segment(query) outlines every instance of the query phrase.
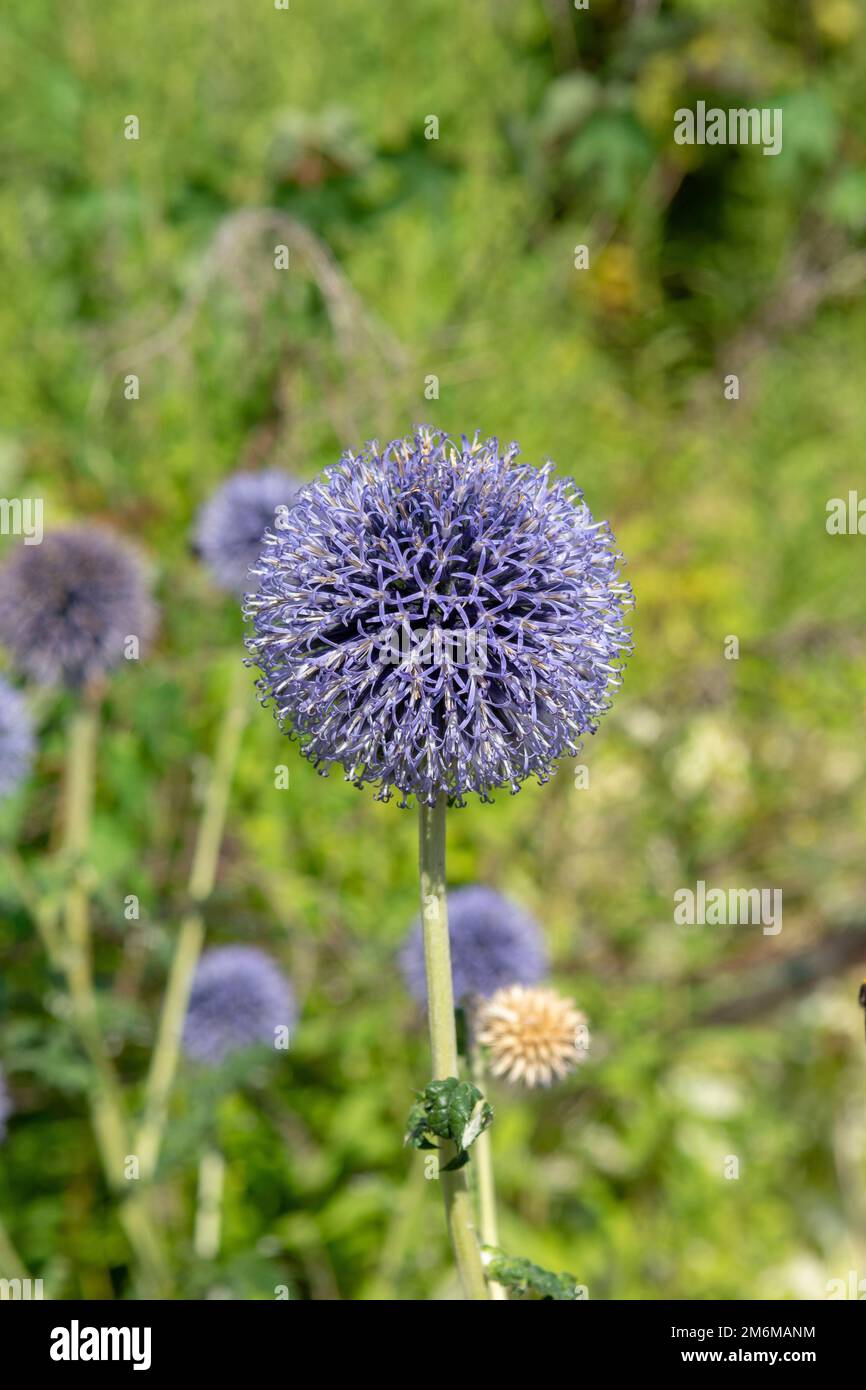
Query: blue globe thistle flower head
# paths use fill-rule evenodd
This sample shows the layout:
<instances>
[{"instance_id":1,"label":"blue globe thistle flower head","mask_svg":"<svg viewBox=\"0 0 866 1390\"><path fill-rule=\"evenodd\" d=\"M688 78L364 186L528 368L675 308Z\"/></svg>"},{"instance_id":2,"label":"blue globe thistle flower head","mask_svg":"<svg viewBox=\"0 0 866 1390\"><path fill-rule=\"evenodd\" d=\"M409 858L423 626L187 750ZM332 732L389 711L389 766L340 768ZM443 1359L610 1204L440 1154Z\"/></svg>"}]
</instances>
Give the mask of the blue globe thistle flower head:
<instances>
[{"instance_id":1,"label":"blue globe thistle flower head","mask_svg":"<svg viewBox=\"0 0 866 1390\"><path fill-rule=\"evenodd\" d=\"M497 787L516 791L528 776L546 782L560 757L578 753L582 734L593 732L621 681L621 661L632 644L623 620L632 592L619 576L620 557L607 524L595 521L574 484L554 478L552 463L538 469L518 462L518 447L477 436L455 443L439 432L423 428L382 448L373 441L359 454L350 452L303 490L280 531L268 532L255 572L260 588L247 596L246 613L254 628L247 646L262 675L258 683L264 702L272 701L277 719L317 768L339 763L352 784L378 783L378 798L387 800L394 790L432 806L443 793L459 806L470 791L487 800Z\"/></svg>"},{"instance_id":2,"label":"blue globe thistle flower head","mask_svg":"<svg viewBox=\"0 0 866 1390\"><path fill-rule=\"evenodd\" d=\"M12 1112L12 1105L11 1100L2 1071L0 1071L0 1143L5 1139L6 1133L7 1122Z\"/></svg>"},{"instance_id":3,"label":"blue globe thistle flower head","mask_svg":"<svg viewBox=\"0 0 866 1390\"><path fill-rule=\"evenodd\" d=\"M28 774L32 763L35 745L32 723L25 699L19 692L0 677L0 801L15 791Z\"/></svg>"},{"instance_id":4,"label":"blue globe thistle flower head","mask_svg":"<svg viewBox=\"0 0 866 1390\"><path fill-rule=\"evenodd\" d=\"M93 527L47 534L39 546L18 546L0 574L0 642L7 647L19 669L42 684L77 688L103 676L124 658L128 637L136 638L141 650L147 645L155 625L155 612L139 560L123 541L106 531Z\"/></svg>"},{"instance_id":5,"label":"blue globe thistle flower head","mask_svg":"<svg viewBox=\"0 0 866 1390\"><path fill-rule=\"evenodd\" d=\"M533 917L511 900L485 885L471 885L449 892L447 897L454 997L458 1003L475 995L486 997L509 985L533 985L544 979L549 969L546 947L540 927ZM409 991L418 1002L426 1004L427 992L422 923L415 923L401 952L400 963Z\"/></svg>"},{"instance_id":6,"label":"blue globe thistle flower head","mask_svg":"<svg viewBox=\"0 0 866 1390\"><path fill-rule=\"evenodd\" d=\"M284 509L292 506L301 484L280 470L268 470L260 472L238 472L228 479L198 511L194 539L194 547L208 567L215 582L223 590L240 595L249 587L250 571L260 556L265 531L280 526Z\"/></svg>"},{"instance_id":7,"label":"blue globe thistle flower head","mask_svg":"<svg viewBox=\"0 0 866 1390\"><path fill-rule=\"evenodd\" d=\"M198 1062L216 1066L232 1053L257 1044L274 1045L278 1027L293 1028L297 1014L293 991L288 981L273 960L258 948L246 946L230 946L211 949L202 955L194 976L183 1032L183 1047L188 1056Z\"/></svg>"}]
</instances>

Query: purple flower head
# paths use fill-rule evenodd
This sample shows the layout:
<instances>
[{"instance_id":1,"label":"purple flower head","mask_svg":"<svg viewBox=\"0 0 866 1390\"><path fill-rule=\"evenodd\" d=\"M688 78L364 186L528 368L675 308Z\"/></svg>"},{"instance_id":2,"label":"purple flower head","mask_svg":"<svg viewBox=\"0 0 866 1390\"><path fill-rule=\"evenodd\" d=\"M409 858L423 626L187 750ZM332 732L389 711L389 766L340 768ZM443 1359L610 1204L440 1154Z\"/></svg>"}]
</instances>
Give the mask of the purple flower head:
<instances>
[{"instance_id":1,"label":"purple flower head","mask_svg":"<svg viewBox=\"0 0 866 1390\"><path fill-rule=\"evenodd\" d=\"M448 892L448 910L454 997L459 1002L472 995L490 996L501 988L512 985L533 985L545 978L548 970L547 952L539 925L527 912L489 887L473 885ZM422 924L418 921L414 925L401 953L400 962L408 988L417 1001L426 1004L427 994Z\"/></svg>"},{"instance_id":2,"label":"purple flower head","mask_svg":"<svg viewBox=\"0 0 866 1390\"><path fill-rule=\"evenodd\" d=\"M24 696L0 677L0 800L16 790L29 772L34 752L34 738L31 720Z\"/></svg>"},{"instance_id":3,"label":"purple flower head","mask_svg":"<svg viewBox=\"0 0 866 1390\"><path fill-rule=\"evenodd\" d=\"M6 1137L6 1128L8 1119L12 1113L12 1104L2 1071L0 1071L0 1142Z\"/></svg>"},{"instance_id":4,"label":"purple flower head","mask_svg":"<svg viewBox=\"0 0 866 1390\"><path fill-rule=\"evenodd\" d=\"M209 950L203 954L195 973L183 1031L183 1046L190 1059L217 1066L230 1054L256 1044L274 1045L277 1027L293 1028L296 1018L296 1005L290 984L270 957L255 947L231 946Z\"/></svg>"},{"instance_id":5,"label":"purple flower head","mask_svg":"<svg viewBox=\"0 0 866 1390\"><path fill-rule=\"evenodd\" d=\"M246 645L261 672L259 691L314 764L339 763L355 785L378 783L380 800L396 790L431 806L444 793L461 806L468 791L487 799L500 786L515 792L530 775L546 781L560 756L578 753L581 735L594 731L621 679L620 662L632 643L622 621L632 593L619 576L619 557L607 523L595 522L573 483L553 478L553 464L537 469L517 462L517 445L501 450L496 439L453 442L441 433L421 428L407 438L346 455L302 491L279 532L268 532L255 572L261 585L245 602L254 630Z\"/></svg>"},{"instance_id":6,"label":"purple flower head","mask_svg":"<svg viewBox=\"0 0 866 1390\"><path fill-rule=\"evenodd\" d=\"M301 484L279 470L270 470L261 472L238 472L228 479L199 510L196 524L195 546L219 587L228 592L242 594L250 578L249 572L261 553L263 537L268 529L282 523L282 509L292 507Z\"/></svg>"},{"instance_id":7,"label":"purple flower head","mask_svg":"<svg viewBox=\"0 0 866 1390\"><path fill-rule=\"evenodd\" d=\"M127 638L133 636L144 648L154 630L155 612L137 558L123 542L108 532L91 528L49 534L38 547L23 545L16 549L0 574L0 642L6 645L21 670L43 684L78 687L104 674L123 659Z\"/></svg>"}]
</instances>

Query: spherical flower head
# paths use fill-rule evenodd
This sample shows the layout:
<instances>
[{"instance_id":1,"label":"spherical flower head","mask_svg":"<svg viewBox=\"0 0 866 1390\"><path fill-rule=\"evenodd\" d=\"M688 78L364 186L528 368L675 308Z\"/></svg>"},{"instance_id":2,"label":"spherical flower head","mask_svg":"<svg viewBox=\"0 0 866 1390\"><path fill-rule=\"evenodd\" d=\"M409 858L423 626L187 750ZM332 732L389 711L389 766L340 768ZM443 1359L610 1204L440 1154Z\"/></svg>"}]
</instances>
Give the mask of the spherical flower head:
<instances>
[{"instance_id":1,"label":"spherical flower head","mask_svg":"<svg viewBox=\"0 0 866 1390\"><path fill-rule=\"evenodd\" d=\"M14 792L27 775L31 767L35 744L31 719L24 696L0 677L0 801Z\"/></svg>"},{"instance_id":2,"label":"spherical flower head","mask_svg":"<svg viewBox=\"0 0 866 1390\"><path fill-rule=\"evenodd\" d=\"M7 1122L12 1112L12 1104L3 1073L0 1070L0 1143L5 1139L6 1133Z\"/></svg>"},{"instance_id":3,"label":"spherical flower head","mask_svg":"<svg viewBox=\"0 0 866 1390\"><path fill-rule=\"evenodd\" d=\"M587 1057L589 1040L586 1017L573 1003L548 987L527 988L517 985L499 991L481 1006L476 1021L478 1041L490 1049L491 1069L495 1076L504 1076L509 1082L521 1082L530 1088L540 1085L546 1086L565 1076Z\"/></svg>"},{"instance_id":4,"label":"spherical flower head","mask_svg":"<svg viewBox=\"0 0 866 1390\"><path fill-rule=\"evenodd\" d=\"M274 1045L278 1028L293 1028L296 1018L296 1007L291 985L271 958L255 947L229 946L210 950L204 953L195 972L183 1032L183 1047L188 1056L196 1061L216 1066L232 1053L257 1044Z\"/></svg>"},{"instance_id":5,"label":"spherical flower head","mask_svg":"<svg viewBox=\"0 0 866 1390\"><path fill-rule=\"evenodd\" d=\"M545 977L548 967L547 953L540 927L527 912L489 887L472 885L448 893L448 912L454 997L459 1004L473 996L490 996L503 986L517 983L533 985ZM401 965L409 990L419 1003L426 1004L427 994L422 923L418 921L413 927L401 953Z\"/></svg>"},{"instance_id":6,"label":"spherical flower head","mask_svg":"<svg viewBox=\"0 0 866 1390\"><path fill-rule=\"evenodd\" d=\"M22 545L16 549L0 574L0 640L9 650L19 668L42 684L80 687L105 674L124 658L127 639L134 636L142 649L150 639L155 623L155 613L138 559L122 541L107 532L91 528L51 533L37 546Z\"/></svg>"},{"instance_id":7,"label":"spherical flower head","mask_svg":"<svg viewBox=\"0 0 866 1390\"><path fill-rule=\"evenodd\" d=\"M494 788L516 790L530 775L547 781L559 757L578 753L582 734L593 732L621 681L620 662L631 641L622 621L632 593L619 576L619 559L607 523L595 522L573 483L554 479L551 463L538 469L517 462L517 445L502 451L495 439L452 442L441 433L421 428L407 438L349 454L302 490L281 531L268 533L255 571L260 588L246 600L254 631L247 646L260 669L263 700L272 700L277 718L316 765L340 764L353 784L377 783L381 800L397 791L432 806L443 793L460 806L469 791L488 801Z\"/></svg>"},{"instance_id":8,"label":"spherical flower head","mask_svg":"<svg viewBox=\"0 0 866 1390\"><path fill-rule=\"evenodd\" d=\"M223 590L240 595L250 586L250 571L260 556L265 531L281 526L283 511L293 505L301 484L278 469L259 472L239 472L230 477L201 508L197 518L194 541L196 549L209 568L216 583Z\"/></svg>"}]
</instances>

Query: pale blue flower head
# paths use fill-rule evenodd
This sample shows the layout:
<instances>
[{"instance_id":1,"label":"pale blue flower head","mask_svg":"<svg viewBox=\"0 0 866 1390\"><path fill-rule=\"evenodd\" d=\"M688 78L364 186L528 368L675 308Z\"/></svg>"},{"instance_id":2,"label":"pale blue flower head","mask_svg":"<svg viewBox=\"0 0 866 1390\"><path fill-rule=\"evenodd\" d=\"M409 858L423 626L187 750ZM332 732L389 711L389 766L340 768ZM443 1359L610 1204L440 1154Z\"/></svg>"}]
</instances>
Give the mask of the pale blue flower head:
<instances>
[{"instance_id":1,"label":"pale blue flower head","mask_svg":"<svg viewBox=\"0 0 866 1390\"><path fill-rule=\"evenodd\" d=\"M0 677L0 801L14 792L29 773L33 758L35 744L32 723L24 696Z\"/></svg>"},{"instance_id":2,"label":"pale blue flower head","mask_svg":"<svg viewBox=\"0 0 866 1390\"><path fill-rule=\"evenodd\" d=\"M458 1003L474 995L486 997L509 985L533 985L544 979L548 971L547 953L541 929L533 917L511 900L486 886L472 885L449 891L447 898L454 998ZM419 919L414 925L401 953L401 965L408 988L419 1003L426 1003L427 994L422 926Z\"/></svg>"},{"instance_id":3,"label":"pale blue flower head","mask_svg":"<svg viewBox=\"0 0 866 1390\"><path fill-rule=\"evenodd\" d=\"M460 806L470 791L487 801L496 787L517 791L526 778L548 779L560 756L577 754L583 734L594 731L621 681L621 663L632 642L623 618L632 594L620 577L620 559L607 523L595 521L574 483L553 476L553 464L535 468L519 462L516 444L501 449L497 439L452 439L421 427L408 437L347 454L302 491L280 529L268 532L254 573L259 584L245 605L253 630L247 646L260 671L259 690L314 765L340 764L354 785L375 784L382 800L396 791L431 806L443 794Z\"/></svg>"},{"instance_id":4,"label":"pale blue flower head","mask_svg":"<svg viewBox=\"0 0 866 1390\"><path fill-rule=\"evenodd\" d=\"M0 643L6 646L19 669L42 684L78 687L103 676L126 657L128 638L135 637L141 650L150 639L155 623L155 612L138 558L123 541L107 531L90 527L47 534L40 545L18 545L0 573Z\"/></svg>"},{"instance_id":5,"label":"pale blue flower head","mask_svg":"<svg viewBox=\"0 0 866 1390\"><path fill-rule=\"evenodd\" d=\"M279 525L284 510L293 506L300 484L281 470L268 470L259 472L242 471L235 474L219 487L198 513L194 539L195 548L209 569L216 584L223 590L240 595L251 585L250 571L260 556L265 531Z\"/></svg>"},{"instance_id":6,"label":"pale blue flower head","mask_svg":"<svg viewBox=\"0 0 866 1390\"><path fill-rule=\"evenodd\" d=\"M229 946L211 949L202 956L195 973L183 1031L183 1050L195 1061L216 1066L232 1053L260 1043L274 1047L278 1029L293 1029L297 1014L292 988L280 969L266 953L252 946Z\"/></svg>"}]
</instances>

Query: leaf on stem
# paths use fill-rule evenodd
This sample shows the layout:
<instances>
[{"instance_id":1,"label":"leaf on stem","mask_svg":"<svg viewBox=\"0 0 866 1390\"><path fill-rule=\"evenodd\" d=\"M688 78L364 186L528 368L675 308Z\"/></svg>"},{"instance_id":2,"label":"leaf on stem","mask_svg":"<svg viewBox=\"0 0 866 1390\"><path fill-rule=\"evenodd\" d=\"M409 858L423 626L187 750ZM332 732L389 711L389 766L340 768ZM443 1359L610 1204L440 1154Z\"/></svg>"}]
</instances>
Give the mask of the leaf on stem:
<instances>
[{"instance_id":1,"label":"leaf on stem","mask_svg":"<svg viewBox=\"0 0 866 1390\"><path fill-rule=\"evenodd\" d=\"M582 1290L573 1276L567 1273L555 1274L545 1270L526 1259L509 1257L499 1250L489 1250L491 1257L486 1266L486 1272L488 1279L504 1287L520 1298L529 1297L539 1301L580 1301Z\"/></svg>"},{"instance_id":2,"label":"leaf on stem","mask_svg":"<svg viewBox=\"0 0 866 1390\"><path fill-rule=\"evenodd\" d=\"M454 1171L469 1162L469 1147L492 1122L493 1111L476 1086L453 1077L430 1082L423 1092L417 1092L418 1100L410 1111L404 1144L420 1149L438 1148L432 1137L453 1141L459 1151L441 1171Z\"/></svg>"}]
</instances>

